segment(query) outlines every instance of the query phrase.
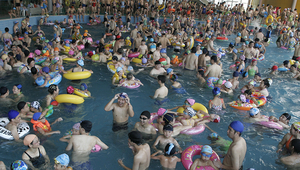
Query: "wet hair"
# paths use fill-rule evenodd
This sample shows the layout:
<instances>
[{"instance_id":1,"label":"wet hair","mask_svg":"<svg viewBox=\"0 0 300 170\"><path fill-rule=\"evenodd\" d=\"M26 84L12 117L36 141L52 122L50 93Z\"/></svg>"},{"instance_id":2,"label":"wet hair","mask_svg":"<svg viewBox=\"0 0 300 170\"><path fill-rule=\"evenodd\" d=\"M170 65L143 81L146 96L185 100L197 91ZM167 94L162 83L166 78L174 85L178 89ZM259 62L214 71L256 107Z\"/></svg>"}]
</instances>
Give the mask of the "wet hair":
<instances>
[{"instance_id":1,"label":"wet hair","mask_svg":"<svg viewBox=\"0 0 300 170\"><path fill-rule=\"evenodd\" d=\"M7 93L8 89L8 88L3 86L1 87L0 88L0 95L3 95Z\"/></svg>"},{"instance_id":2,"label":"wet hair","mask_svg":"<svg viewBox=\"0 0 300 170\"><path fill-rule=\"evenodd\" d=\"M31 72L34 76L34 74L37 74L37 69L34 67L31 68Z\"/></svg>"},{"instance_id":3,"label":"wet hair","mask_svg":"<svg viewBox=\"0 0 300 170\"><path fill-rule=\"evenodd\" d=\"M37 49L41 51L43 48L40 44L39 46L38 44Z\"/></svg>"},{"instance_id":4,"label":"wet hair","mask_svg":"<svg viewBox=\"0 0 300 170\"><path fill-rule=\"evenodd\" d=\"M264 79L263 81L265 86L266 86L266 88L270 87L270 85L268 79Z\"/></svg>"},{"instance_id":5,"label":"wet hair","mask_svg":"<svg viewBox=\"0 0 300 170\"><path fill-rule=\"evenodd\" d=\"M206 49L208 48L205 48L202 50L204 55L205 53L206 55L210 52Z\"/></svg>"},{"instance_id":6,"label":"wet hair","mask_svg":"<svg viewBox=\"0 0 300 170\"><path fill-rule=\"evenodd\" d=\"M191 49L191 53L196 53L197 51L196 47L194 47Z\"/></svg>"},{"instance_id":7,"label":"wet hair","mask_svg":"<svg viewBox=\"0 0 300 170\"><path fill-rule=\"evenodd\" d=\"M204 76L204 71L202 69L197 72L200 74L203 78Z\"/></svg>"},{"instance_id":8,"label":"wet hair","mask_svg":"<svg viewBox=\"0 0 300 170\"><path fill-rule=\"evenodd\" d=\"M293 139L291 142L291 146L295 147L294 148L294 153L295 151L298 155L300 152L300 139Z\"/></svg>"},{"instance_id":9,"label":"wet hair","mask_svg":"<svg viewBox=\"0 0 300 170\"><path fill-rule=\"evenodd\" d=\"M158 43L157 46L158 47L162 45L161 43Z\"/></svg>"},{"instance_id":10,"label":"wet hair","mask_svg":"<svg viewBox=\"0 0 300 170\"><path fill-rule=\"evenodd\" d=\"M128 73L127 75L127 79L130 80L133 78L133 74L132 73Z\"/></svg>"},{"instance_id":11,"label":"wet hair","mask_svg":"<svg viewBox=\"0 0 300 170\"><path fill-rule=\"evenodd\" d=\"M28 58L27 60L28 66L32 61L36 61L32 58Z\"/></svg>"},{"instance_id":12,"label":"wet hair","mask_svg":"<svg viewBox=\"0 0 300 170\"><path fill-rule=\"evenodd\" d=\"M9 52L8 55L9 56L14 56L13 52Z\"/></svg>"},{"instance_id":13,"label":"wet hair","mask_svg":"<svg viewBox=\"0 0 300 170\"><path fill-rule=\"evenodd\" d=\"M48 92L51 94L55 93L53 92L57 90L57 85L53 84L51 84L48 88Z\"/></svg>"},{"instance_id":14,"label":"wet hair","mask_svg":"<svg viewBox=\"0 0 300 170\"><path fill-rule=\"evenodd\" d=\"M9 28L7 26L5 29L5 32L9 32Z\"/></svg>"},{"instance_id":15,"label":"wet hair","mask_svg":"<svg viewBox=\"0 0 300 170\"><path fill-rule=\"evenodd\" d=\"M298 67L294 64L292 65L290 66L296 68Z\"/></svg>"},{"instance_id":16,"label":"wet hair","mask_svg":"<svg viewBox=\"0 0 300 170\"><path fill-rule=\"evenodd\" d=\"M22 51L23 47L22 45L21 45L17 45L17 47L19 47Z\"/></svg>"},{"instance_id":17,"label":"wet hair","mask_svg":"<svg viewBox=\"0 0 300 170\"><path fill-rule=\"evenodd\" d=\"M158 75L157 79L160 81L162 82L160 83L165 83L166 81L166 76L164 75Z\"/></svg>"},{"instance_id":18,"label":"wet hair","mask_svg":"<svg viewBox=\"0 0 300 170\"><path fill-rule=\"evenodd\" d=\"M17 106L18 110L21 111L24 107L26 104L26 102L22 101L20 101Z\"/></svg>"},{"instance_id":19,"label":"wet hair","mask_svg":"<svg viewBox=\"0 0 300 170\"><path fill-rule=\"evenodd\" d=\"M164 152L165 150L165 154L163 155L167 156L171 156L175 154L176 150L176 146L172 143L168 143L165 147ZM170 151L168 150L171 149ZM173 148L170 148L171 147Z\"/></svg>"},{"instance_id":20,"label":"wet hair","mask_svg":"<svg viewBox=\"0 0 300 170\"><path fill-rule=\"evenodd\" d=\"M244 94L251 95L252 93L252 91L250 90L246 90L244 93Z\"/></svg>"},{"instance_id":21,"label":"wet hair","mask_svg":"<svg viewBox=\"0 0 300 170\"><path fill-rule=\"evenodd\" d=\"M85 132L89 133L91 131L92 127L92 122L88 120L85 120L81 122L80 125L85 131Z\"/></svg>"},{"instance_id":22,"label":"wet hair","mask_svg":"<svg viewBox=\"0 0 300 170\"><path fill-rule=\"evenodd\" d=\"M128 134L128 138L134 143L138 145L141 145L143 142L142 136L141 132L137 131L133 131L129 133Z\"/></svg>"},{"instance_id":23,"label":"wet hair","mask_svg":"<svg viewBox=\"0 0 300 170\"><path fill-rule=\"evenodd\" d=\"M27 58L30 53L28 50L27 50L25 50L24 53Z\"/></svg>"},{"instance_id":24,"label":"wet hair","mask_svg":"<svg viewBox=\"0 0 300 170\"><path fill-rule=\"evenodd\" d=\"M291 115L287 113L285 113L281 114L285 116L287 120L290 120L291 119Z\"/></svg>"},{"instance_id":25,"label":"wet hair","mask_svg":"<svg viewBox=\"0 0 300 170\"><path fill-rule=\"evenodd\" d=\"M113 60L114 60L118 61L118 57L117 56L113 56L112 59Z\"/></svg>"},{"instance_id":26,"label":"wet hair","mask_svg":"<svg viewBox=\"0 0 300 170\"><path fill-rule=\"evenodd\" d=\"M216 64L217 60L217 56L213 55L211 58L211 60L213 60Z\"/></svg>"}]
</instances>

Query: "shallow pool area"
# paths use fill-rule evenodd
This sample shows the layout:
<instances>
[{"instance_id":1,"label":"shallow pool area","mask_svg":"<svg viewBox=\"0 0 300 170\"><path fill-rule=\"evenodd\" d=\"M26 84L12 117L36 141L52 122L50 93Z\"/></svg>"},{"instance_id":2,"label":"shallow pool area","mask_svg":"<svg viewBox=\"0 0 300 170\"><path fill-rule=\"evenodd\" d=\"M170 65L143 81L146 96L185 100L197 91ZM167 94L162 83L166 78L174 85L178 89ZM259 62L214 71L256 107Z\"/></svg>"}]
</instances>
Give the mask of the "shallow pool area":
<instances>
[{"instance_id":1,"label":"shallow pool area","mask_svg":"<svg viewBox=\"0 0 300 170\"><path fill-rule=\"evenodd\" d=\"M74 124L83 120L89 120L93 122L93 126L91 134L100 138L103 142L109 146L109 149L90 154L90 160L94 169L123 169L118 164L117 160L122 158L125 165L131 168L133 161L133 155L131 149L128 148L128 138L127 134L133 129L136 122L140 121L139 116L145 109L151 112L156 112L160 107L167 108L172 108L176 106L182 105L187 98L192 98L207 107L209 100L214 99L211 90L200 85L195 72L184 70L178 67L173 67L174 71L181 74L179 81L186 90L187 94L178 94L170 89L168 97L170 101L159 106L149 96L153 95L155 91L159 86L156 80L149 76L151 68L147 68L135 76L145 85L135 89L129 89L122 87L115 87L111 85L111 80L112 74L107 68L106 64L95 63L90 61L85 61L84 68L94 70L92 76L78 83L63 78L59 86L60 94L66 94L66 88L71 85L75 88L79 88L81 83L86 83L92 96L91 98L86 98L84 103L74 108L67 107L62 104L54 109L54 114L47 119L50 123L61 116L64 120L52 126L52 130L60 130L61 134L55 134L45 138L41 138L41 143L45 148L50 158L51 165L54 165L53 158L60 154L65 152L70 156L72 152L65 151L67 144L58 140L71 129ZM244 169L252 168L259 169L274 169L279 170L287 168L277 161L279 154L276 153L278 143L280 142L285 133L289 132L289 129L281 131L269 129L256 125L244 122L248 117L249 112L237 110L227 105L224 113L220 115L221 119L221 123L208 123L207 125L225 139L230 140L226 132L231 121L238 120L243 121L245 128L242 135L245 139L247 143L247 153L244 162ZM280 73L275 76L269 76L270 68L274 65L281 65L283 61L291 59L293 55L293 51L285 50L277 47L275 42L277 38L274 35L265 55L265 60L259 61L257 65L263 78L272 78L273 84L268 90L272 99L264 106L260 108L262 115L279 117L281 114L286 112L292 115L290 125L295 122L300 121L299 88L300 82L292 78L292 74L288 73ZM117 94L125 91L129 97L135 113L134 117L129 119L129 128L125 131L113 132L112 127L113 119L112 112L106 112L103 107ZM22 84L23 88L24 100L30 102L37 100L45 107L45 98L48 93L46 88L40 88L33 85L33 80L29 74L20 75L16 70L5 74L0 77L0 86L5 86L9 88L10 92L14 84ZM28 148L21 143L0 139L0 159L7 165L16 160L21 159L22 153ZM194 136L182 135L175 137L183 149L195 144L209 144L212 142L206 138L212 132L207 129L202 133ZM87 28L94 41L99 40L101 35L105 32L103 25L97 26L91 26L83 25L82 33ZM222 79L228 79L232 77L232 70L229 70L229 66L233 64L231 55L227 55L221 59L223 66L223 72ZM6 116L9 109L16 109L17 102L11 105L4 105L0 103L0 117ZM235 35L230 35L228 41L215 41L215 48L223 47L227 48L229 43L234 41ZM232 97L226 94L220 94L226 103L236 100L241 91L237 89ZM51 26L42 26L42 30L46 33L48 40L53 36L53 30ZM152 159L148 170L161 169L160 162ZM65 71L75 66L75 62L64 62ZM240 84L239 88L241 88L251 79L243 80L239 77ZM68 38L70 29L66 29L62 39ZM173 49L169 49L167 54L170 58L173 53ZM184 169L182 164L178 163L176 169ZM171 82L167 81L166 86L170 88ZM154 143L155 139L149 142L150 147ZM84 52L94 50L94 48L88 48ZM133 66L136 71L139 67ZM30 123L32 134L34 132ZM216 152L220 148L214 148Z\"/></svg>"}]
</instances>

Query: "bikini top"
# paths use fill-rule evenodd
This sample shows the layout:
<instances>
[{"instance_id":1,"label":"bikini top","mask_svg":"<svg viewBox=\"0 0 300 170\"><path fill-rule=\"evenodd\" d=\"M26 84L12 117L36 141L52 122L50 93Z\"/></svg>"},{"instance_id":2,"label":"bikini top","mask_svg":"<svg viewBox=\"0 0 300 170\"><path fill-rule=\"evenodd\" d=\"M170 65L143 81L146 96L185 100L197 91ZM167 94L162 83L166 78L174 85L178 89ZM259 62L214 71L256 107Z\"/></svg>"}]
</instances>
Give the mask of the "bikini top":
<instances>
[{"instance_id":1,"label":"bikini top","mask_svg":"<svg viewBox=\"0 0 300 170\"><path fill-rule=\"evenodd\" d=\"M30 161L35 168L38 168L45 163L45 159L41 153L39 148L38 147L39 155L39 156L32 158L26 151L24 152L30 159Z\"/></svg>"}]
</instances>

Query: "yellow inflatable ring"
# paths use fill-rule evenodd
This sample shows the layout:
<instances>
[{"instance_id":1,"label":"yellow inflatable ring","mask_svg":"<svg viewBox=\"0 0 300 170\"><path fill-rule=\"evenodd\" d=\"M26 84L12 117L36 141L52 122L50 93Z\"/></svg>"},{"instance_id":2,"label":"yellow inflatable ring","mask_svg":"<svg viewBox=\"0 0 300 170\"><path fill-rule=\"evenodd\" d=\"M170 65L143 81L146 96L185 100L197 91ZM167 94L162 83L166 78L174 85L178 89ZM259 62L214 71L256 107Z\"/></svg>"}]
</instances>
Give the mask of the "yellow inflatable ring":
<instances>
[{"instance_id":1,"label":"yellow inflatable ring","mask_svg":"<svg viewBox=\"0 0 300 170\"><path fill-rule=\"evenodd\" d=\"M69 0L65 0L65 5L68 6L70 5L70 1Z\"/></svg>"},{"instance_id":2,"label":"yellow inflatable ring","mask_svg":"<svg viewBox=\"0 0 300 170\"><path fill-rule=\"evenodd\" d=\"M203 105L199 103L195 103L195 104L191 106L194 110L198 111L201 110L207 113L208 113L208 112L207 108ZM183 107L179 107L177 110L177 112L182 114L184 112L184 108ZM199 117L195 116L193 118L195 119Z\"/></svg>"},{"instance_id":3,"label":"yellow inflatable ring","mask_svg":"<svg viewBox=\"0 0 300 170\"><path fill-rule=\"evenodd\" d=\"M282 18L280 17L282 16L280 16L276 18L277 21Z\"/></svg>"},{"instance_id":4,"label":"yellow inflatable ring","mask_svg":"<svg viewBox=\"0 0 300 170\"><path fill-rule=\"evenodd\" d=\"M133 58L132 61L132 62L140 64L142 63L142 59L137 58Z\"/></svg>"},{"instance_id":5,"label":"yellow inflatable ring","mask_svg":"<svg viewBox=\"0 0 300 170\"><path fill-rule=\"evenodd\" d=\"M89 92L85 92L79 89L75 88L74 90L74 94L75 94L81 97L90 97L91 95L92 94L88 91Z\"/></svg>"},{"instance_id":6,"label":"yellow inflatable ring","mask_svg":"<svg viewBox=\"0 0 300 170\"><path fill-rule=\"evenodd\" d=\"M266 25L268 26L272 24L273 22L273 16L269 15L266 19ZM269 22L269 19L271 19L271 22Z\"/></svg>"},{"instance_id":7,"label":"yellow inflatable ring","mask_svg":"<svg viewBox=\"0 0 300 170\"><path fill-rule=\"evenodd\" d=\"M64 58L63 61L73 61L74 62L78 60L75 58Z\"/></svg>"},{"instance_id":8,"label":"yellow inflatable ring","mask_svg":"<svg viewBox=\"0 0 300 170\"><path fill-rule=\"evenodd\" d=\"M112 44L107 44L103 47L106 48L112 48Z\"/></svg>"},{"instance_id":9,"label":"yellow inflatable ring","mask_svg":"<svg viewBox=\"0 0 300 170\"><path fill-rule=\"evenodd\" d=\"M162 10L166 7L164 6L166 5L163 4L159 5L158 9L161 10Z\"/></svg>"},{"instance_id":10,"label":"yellow inflatable ring","mask_svg":"<svg viewBox=\"0 0 300 170\"><path fill-rule=\"evenodd\" d=\"M55 97L55 100L59 103L67 103L78 104L82 104L84 101L85 100L81 97L76 95L66 94L60 94L62 95L57 95L59 96Z\"/></svg>"},{"instance_id":11,"label":"yellow inflatable ring","mask_svg":"<svg viewBox=\"0 0 300 170\"><path fill-rule=\"evenodd\" d=\"M108 70L112 72L113 73L117 72L116 71L116 69L112 61L111 61L107 63L107 66Z\"/></svg>"},{"instance_id":12,"label":"yellow inflatable ring","mask_svg":"<svg viewBox=\"0 0 300 170\"><path fill-rule=\"evenodd\" d=\"M69 80L80 80L89 78L91 75L92 74L88 71L85 71L81 72L70 72L63 74L63 77Z\"/></svg>"},{"instance_id":13,"label":"yellow inflatable ring","mask_svg":"<svg viewBox=\"0 0 300 170\"><path fill-rule=\"evenodd\" d=\"M294 60L289 60L290 64L290 65L294 65L296 61Z\"/></svg>"}]
</instances>

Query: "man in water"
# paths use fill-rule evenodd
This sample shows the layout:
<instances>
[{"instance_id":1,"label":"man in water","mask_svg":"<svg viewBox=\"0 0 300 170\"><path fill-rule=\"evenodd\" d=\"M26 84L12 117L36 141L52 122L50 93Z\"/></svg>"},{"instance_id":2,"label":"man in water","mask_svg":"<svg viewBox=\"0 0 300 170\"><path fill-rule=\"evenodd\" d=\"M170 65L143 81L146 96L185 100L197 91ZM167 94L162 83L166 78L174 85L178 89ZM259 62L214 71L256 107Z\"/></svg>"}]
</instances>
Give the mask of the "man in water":
<instances>
[{"instance_id":1,"label":"man in water","mask_svg":"<svg viewBox=\"0 0 300 170\"><path fill-rule=\"evenodd\" d=\"M128 142L129 148L132 149L134 155L134 159L132 168L130 169L137 170L145 170L149 168L151 155L150 147L147 143L143 143L143 141L141 133L137 131L133 131L128 134L129 140L128 138ZM122 167L127 170L131 168L126 167L124 164L122 159L119 159L118 162L120 165Z\"/></svg>"},{"instance_id":2,"label":"man in water","mask_svg":"<svg viewBox=\"0 0 300 170\"><path fill-rule=\"evenodd\" d=\"M294 139L291 141L291 145L292 153L290 156L282 157L280 160L283 164L292 166L297 167L299 167L300 163L300 139Z\"/></svg>"},{"instance_id":3,"label":"man in water","mask_svg":"<svg viewBox=\"0 0 300 170\"><path fill-rule=\"evenodd\" d=\"M187 70L198 70L198 58L195 54L197 51L196 47L193 47L191 50L191 52L188 56L183 59L183 68Z\"/></svg>"},{"instance_id":4,"label":"man in water","mask_svg":"<svg viewBox=\"0 0 300 170\"><path fill-rule=\"evenodd\" d=\"M18 111L14 110L10 110L8 113L8 117L10 121L6 126L5 128L10 131L11 131L13 137L15 141L22 142L22 141L19 137L19 135L17 129L18 125L22 122L26 122L22 120L21 121L21 116Z\"/></svg>"},{"instance_id":5,"label":"man in water","mask_svg":"<svg viewBox=\"0 0 300 170\"><path fill-rule=\"evenodd\" d=\"M134 116L134 113L132 105L130 104L130 100L127 94L123 92L123 93L116 94L112 100L105 106L104 110L107 111L113 111L113 126L112 130L115 132L121 130L127 130L128 128L128 120L129 116L132 117ZM117 103L113 103L115 99L119 99Z\"/></svg>"},{"instance_id":6,"label":"man in water","mask_svg":"<svg viewBox=\"0 0 300 170\"><path fill-rule=\"evenodd\" d=\"M213 46L213 41L215 40L215 36L212 36L210 40L209 40L207 45L207 49L211 55L212 52L217 52L216 48L215 50Z\"/></svg>"},{"instance_id":7,"label":"man in water","mask_svg":"<svg viewBox=\"0 0 300 170\"><path fill-rule=\"evenodd\" d=\"M204 75L205 76L207 76L207 83L208 87L212 89L214 86L214 84L221 76L222 69L221 68L217 63L217 56L212 56L211 59L211 66L209 66Z\"/></svg>"},{"instance_id":8,"label":"man in water","mask_svg":"<svg viewBox=\"0 0 300 170\"><path fill-rule=\"evenodd\" d=\"M73 165L74 166L72 166L74 170L79 169L77 170L84 168L82 167L89 169L90 165L89 160L89 155L91 151L96 144L100 146L102 150L104 150L108 149L108 146L104 143L97 137L96 136L92 136L89 134L92 128L92 124L89 120L85 120L80 123L80 127L79 129L80 135L73 135L70 139L68 146L66 147L66 151L69 151L73 149L72 157Z\"/></svg>"},{"instance_id":9,"label":"man in water","mask_svg":"<svg viewBox=\"0 0 300 170\"><path fill-rule=\"evenodd\" d=\"M154 67L150 72L150 76L154 78L155 78L159 75L162 75L166 73L166 70L161 66L161 62L157 60L156 62L155 60L155 66Z\"/></svg>"},{"instance_id":10,"label":"man in water","mask_svg":"<svg viewBox=\"0 0 300 170\"><path fill-rule=\"evenodd\" d=\"M226 154L222 164L220 160L216 161L214 161L214 165L219 168L226 169L232 169L236 170L243 169L243 165L242 164L246 154L247 149L247 145L246 142L243 137L241 137L242 131L243 133L244 128L243 124L239 121L233 121L229 126L227 132L227 136L233 140L233 141L229 147L227 154Z\"/></svg>"},{"instance_id":11,"label":"man in water","mask_svg":"<svg viewBox=\"0 0 300 170\"><path fill-rule=\"evenodd\" d=\"M160 89L159 87L155 92L154 96L149 96L154 99L160 98L158 99L162 99L166 97L167 97L168 93L168 89L165 85L166 77L165 75L160 75L156 78L158 79L158 84L160 85Z\"/></svg>"},{"instance_id":12,"label":"man in water","mask_svg":"<svg viewBox=\"0 0 300 170\"><path fill-rule=\"evenodd\" d=\"M150 135L153 134L151 135L156 135L156 130L150 123L149 125L149 120L151 116L150 112L148 111L143 111L140 116L140 122L137 122L135 125L134 129L142 133Z\"/></svg>"}]
</instances>

